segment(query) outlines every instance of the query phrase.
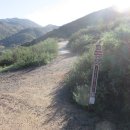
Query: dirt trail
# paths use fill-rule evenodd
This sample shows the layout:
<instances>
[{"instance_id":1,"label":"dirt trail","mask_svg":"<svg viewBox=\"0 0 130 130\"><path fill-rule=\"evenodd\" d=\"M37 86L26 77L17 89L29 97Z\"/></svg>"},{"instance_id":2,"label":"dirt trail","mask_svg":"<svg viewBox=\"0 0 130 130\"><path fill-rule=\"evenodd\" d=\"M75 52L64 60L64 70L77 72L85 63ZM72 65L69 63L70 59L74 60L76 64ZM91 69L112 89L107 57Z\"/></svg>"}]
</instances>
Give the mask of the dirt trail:
<instances>
[{"instance_id":1,"label":"dirt trail","mask_svg":"<svg viewBox=\"0 0 130 130\"><path fill-rule=\"evenodd\" d=\"M45 66L14 72L5 73L0 75L0 130L63 130L61 129L68 130L91 130L89 124L90 124L87 118L88 114L84 112L86 111L81 110L73 105L68 100L68 95L67 88L64 88L62 83L64 79L66 74L68 73L77 57L71 55L68 51L64 48L67 42L61 42L59 50L59 56L51 63Z\"/></svg>"}]
</instances>

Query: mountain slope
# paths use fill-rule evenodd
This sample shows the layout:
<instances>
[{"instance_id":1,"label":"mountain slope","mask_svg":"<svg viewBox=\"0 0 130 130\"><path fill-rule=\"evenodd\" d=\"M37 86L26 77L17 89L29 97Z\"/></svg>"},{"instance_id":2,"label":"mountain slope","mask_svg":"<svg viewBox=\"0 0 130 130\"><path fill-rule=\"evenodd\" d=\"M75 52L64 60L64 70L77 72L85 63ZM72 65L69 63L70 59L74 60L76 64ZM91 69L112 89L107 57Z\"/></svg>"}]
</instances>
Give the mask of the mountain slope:
<instances>
[{"instance_id":1,"label":"mountain slope","mask_svg":"<svg viewBox=\"0 0 130 130\"><path fill-rule=\"evenodd\" d=\"M11 35L11 36L4 39L0 41L0 45L1 44L5 46L11 46L15 44L18 45L20 45L27 42L30 42L35 39L41 36L42 36L48 32L53 30L54 29L58 28L58 26L52 25L47 25L47 26L39 28L30 28L24 29L15 34Z\"/></svg>"},{"instance_id":2,"label":"mountain slope","mask_svg":"<svg viewBox=\"0 0 130 130\"><path fill-rule=\"evenodd\" d=\"M87 27L88 26L95 25L99 24L103 22L108 23L111 21L116 19L120 14L117 12L112 8L106 8L108 9L104 9L90 14L85 16L86 17L83 17L72 22L64 25L57 29L48 33L45 35L31 42L30 44L34 44L49 37L52 37L65 38L65 39L70 37L71 35L79 30Z\"/></svg>"},{"instance_id":3,"label":"mountain slope","mask_svg":"<svg viewBox=\"0 0 130 130\"><path fill-rule=\"evenodd\" d=\"M41 27L41 26L29 20L25 19L11 18L9 19L0 19L0 39L3 39L12 35L13 34L14 34L20 31L20 30L32 27Z\"/></svg>"}]
</instances>

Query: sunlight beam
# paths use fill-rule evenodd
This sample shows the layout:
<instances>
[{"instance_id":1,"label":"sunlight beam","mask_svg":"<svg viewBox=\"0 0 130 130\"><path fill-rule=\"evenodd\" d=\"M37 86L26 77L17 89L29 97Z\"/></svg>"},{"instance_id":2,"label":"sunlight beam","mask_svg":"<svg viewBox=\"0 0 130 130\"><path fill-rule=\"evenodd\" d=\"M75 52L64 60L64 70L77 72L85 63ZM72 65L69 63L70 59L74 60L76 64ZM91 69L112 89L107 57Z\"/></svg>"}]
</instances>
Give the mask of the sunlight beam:
<instances>
[{"instance_id":1,"label":"sunlight beam","mask_svg":"<svg viewBox=\"0 0 130 130\"><path fill-rule=\"evenodd\" d=\"M119 1L116 0L114 4L117 11L122 13L126 11L130 10L130 1L129 0Z\"/></svg>"}]
</instances>

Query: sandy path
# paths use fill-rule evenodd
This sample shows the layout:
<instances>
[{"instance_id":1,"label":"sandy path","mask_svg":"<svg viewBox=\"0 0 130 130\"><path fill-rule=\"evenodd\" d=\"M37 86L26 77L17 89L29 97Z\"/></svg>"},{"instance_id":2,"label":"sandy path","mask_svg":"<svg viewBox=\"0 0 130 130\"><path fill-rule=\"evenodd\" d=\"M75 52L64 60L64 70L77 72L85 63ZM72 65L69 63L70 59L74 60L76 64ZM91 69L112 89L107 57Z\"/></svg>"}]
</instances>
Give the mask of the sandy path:
<instances>
[{"instance_id":1,"label":"sandy path","mask_svg":"<svg viewBox=\"0 0 130 130\"><path fill-rule=\"evenodd\" d=\"M71 55L68 51L64 49L67 42L61 42L59 50L60 50L59 55L53 62L45 66L39 67L37 68L14 72L2 74L0 76L0 130L60 130L62 129L67 130L90 130L90 126L88 129L89 123L86 117L87 117L86 113L78 108L71 104L68 100L67 88L64 88L62 82L64 79L66 74L68 73L77 57Z\"/></svg>"}]
</instances>

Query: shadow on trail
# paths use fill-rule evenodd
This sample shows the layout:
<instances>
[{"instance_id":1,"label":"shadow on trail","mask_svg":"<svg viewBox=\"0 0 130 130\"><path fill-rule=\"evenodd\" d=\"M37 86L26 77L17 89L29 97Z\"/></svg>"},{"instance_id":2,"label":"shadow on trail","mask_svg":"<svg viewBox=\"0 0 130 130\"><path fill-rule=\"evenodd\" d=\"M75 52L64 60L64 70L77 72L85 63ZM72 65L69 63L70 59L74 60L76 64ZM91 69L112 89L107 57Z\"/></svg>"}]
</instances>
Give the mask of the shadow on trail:
<instances>
[{"instance_id":1,"label":"shadow on trail","mask_svg":"<svg viewBox=\"0 0 130 130\"><path fill-rule=\"evenodd\" d=\"M45 123L45 124L55 120L58 119L63 119L61 123L62 125L63 123L61 130L94 130L95 125L94 127L95 122L97 122L98 118L95 118L95 116L91 114L87 113L87 111L79 106L76 105L73 101L71 97L71 94L69 88L64 85L63 87L63 84L65 83L60 83L58 88L57 86L57 88L54 93L50 93L54 95L54 97L52 103L52 105L47 108L54 111L51 114L50 112L49 118Z\"/></svg>"}]
</instances>

